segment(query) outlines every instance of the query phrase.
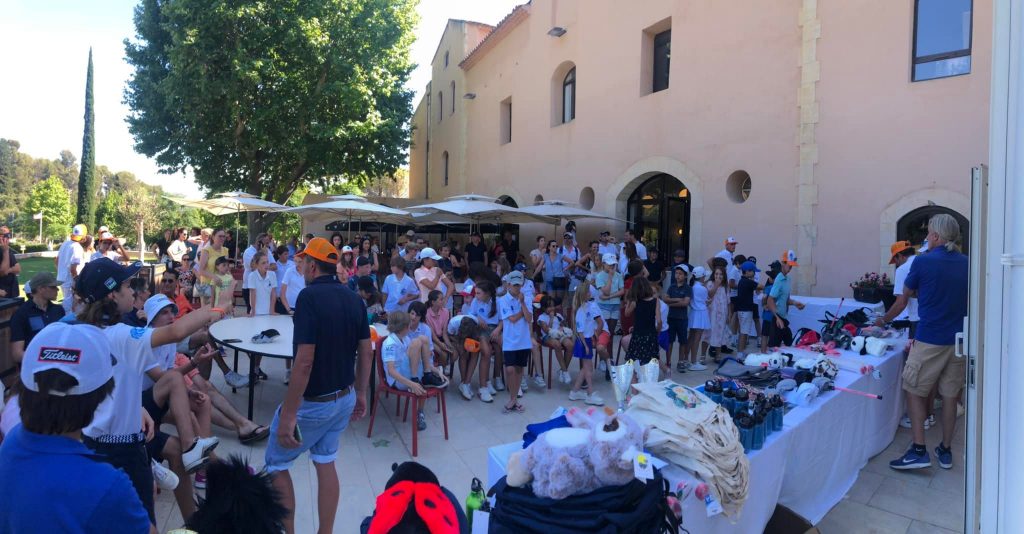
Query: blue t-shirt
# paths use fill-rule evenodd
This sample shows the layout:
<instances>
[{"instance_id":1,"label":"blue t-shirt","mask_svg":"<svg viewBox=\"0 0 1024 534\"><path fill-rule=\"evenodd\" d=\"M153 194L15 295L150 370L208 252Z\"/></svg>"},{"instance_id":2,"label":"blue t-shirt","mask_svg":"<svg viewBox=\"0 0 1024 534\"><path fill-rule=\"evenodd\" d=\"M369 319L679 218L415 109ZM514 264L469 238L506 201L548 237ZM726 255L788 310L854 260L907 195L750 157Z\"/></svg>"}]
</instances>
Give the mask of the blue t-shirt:
<instances>
[{"instance_id":1,"label":"blue t-shirt","mask_svg":"<svg viewBox=\"0 0 1024 534\"><path fill-rule=\"evenodd\" d=\"M678 285L674 283L668 287L667 296L671 298L693 298L693 293L692 289L688 284ZM669 306L668 319L677 319L686 321L688 317L688 306L681 306L677 307Z\"/></svg>"},{"instance_id":2,"label":"blue t-shirt","mask_svg":"<svg viewBox=\"0 0 1024 534\"><path fill-rule=\"evenodd\" d=\"M915 340L934 345L953 345L956 334L962 332L964 318L967 314L969 290L969 262L967 256L956 252L949 252L943 247L939 247L915 258L904 284L905 288L917 291L919 321L915 336Z\"/></svg>"},{"instance_id":3,"label":"blue t-shirt","mask_svg":"<svg viewBox=\"0 0 1024 534\"><path fill-rule=\"evenodd\" d=\"M31 532L104 533L112 532L149 533L150 519L126 473L102 461L82 443L65 437L31 433L18 424L6 437L0 447L0 493L6 502L0 508L0 533Z\"/></svg>"}]
</instances>

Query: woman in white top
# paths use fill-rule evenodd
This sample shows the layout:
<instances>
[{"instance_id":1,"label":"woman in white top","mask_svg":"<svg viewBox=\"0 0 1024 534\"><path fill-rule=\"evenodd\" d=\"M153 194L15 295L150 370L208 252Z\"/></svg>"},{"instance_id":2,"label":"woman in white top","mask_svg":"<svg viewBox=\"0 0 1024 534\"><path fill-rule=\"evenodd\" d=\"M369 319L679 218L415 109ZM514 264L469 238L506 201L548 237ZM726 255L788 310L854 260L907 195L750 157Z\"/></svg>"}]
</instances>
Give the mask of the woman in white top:
<instances>
[{"instance_id":1,"label":"woman in white top","mask_svg":"<svg viewBox=\"0 0 1024 534\"><path fill-rule=\"evenodd\" d=\"M688 336L689 352L689 363L688 368L695 370L700 370L698 356L698 352L703 360L702 336L705 330L711 327L710 317L708 312L709 294L705 281L708 275L707 269L702 266L696 266L691 281L693 294L688 312L688 322L689 332Z\"/></svg>"},{"instance_id":2,"label":"woman in white top","mask_svg":"<svg viewBox=\"0 0 1024 534\"><path fill-rule=\"evenodd\" d=\"M188 252L188 247L185 241L187 237L185 228L178 228L175 232L174 240L168 245L167 254L172 262L181 264L182 256Z\"/></svg>"}]
</instances>

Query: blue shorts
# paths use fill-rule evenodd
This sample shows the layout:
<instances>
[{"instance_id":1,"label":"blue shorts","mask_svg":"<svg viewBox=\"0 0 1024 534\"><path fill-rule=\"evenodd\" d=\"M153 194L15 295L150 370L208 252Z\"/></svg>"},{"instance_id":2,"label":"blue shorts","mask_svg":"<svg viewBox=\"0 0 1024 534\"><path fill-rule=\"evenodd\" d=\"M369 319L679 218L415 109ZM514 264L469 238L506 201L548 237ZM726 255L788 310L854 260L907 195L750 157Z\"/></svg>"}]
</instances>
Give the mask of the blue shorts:
<instances>
[{"instance_id":1,"label":"blue shorts","mask_svg":"<svg viewBox=\"0 0 1024 534\"><path fill-rule=\"evenodd\" d=\"M660 332L657 338L658 345L668 354L670 347L670 334L668 329L664 331Z\"/></svg>"},{"instance_id":2,"label":"blue shorts","mask_svg":"<svg viewBox=\"0 0 1024 534\"><path fill-rule=\"evenodd\" d=\"M688 319L684 317L682 318L668 318L667 321L669 327L668 331L668 344L677 341L682 344L687 344L688 328Z\"/></svg>"},{"instance_id":3,"label":"blue shorts","mask_svg":"<svg viewBox=\"0 0 1024 534\"><path fill-rule=\"evenodd\" d=\"M312 462L321 464L333 462L336 458L342 432L346 429L355 406L356 396L354 391L331 402L316 402L302 401L297 412L297 424L302 440L299 447L292 449L283 448L276 439L280 415L280 405L275 413L270 429L270 434L265 455L266 470L271 473L289 469L296 458L308 449Z\"/></svg>"},{"instance_id":4,"label":"blue shorts","mask_svg":"<svg viewBox=\"0 0 1024 534\"><path fill-rule=\"evenodd\" d=\"M586 338L585 341L586 345L584 346L580 339L576 339L573 350L573 356L580 359L593 359L594 355L594 351L592 338Z\"/></svg>"}]
</instances>

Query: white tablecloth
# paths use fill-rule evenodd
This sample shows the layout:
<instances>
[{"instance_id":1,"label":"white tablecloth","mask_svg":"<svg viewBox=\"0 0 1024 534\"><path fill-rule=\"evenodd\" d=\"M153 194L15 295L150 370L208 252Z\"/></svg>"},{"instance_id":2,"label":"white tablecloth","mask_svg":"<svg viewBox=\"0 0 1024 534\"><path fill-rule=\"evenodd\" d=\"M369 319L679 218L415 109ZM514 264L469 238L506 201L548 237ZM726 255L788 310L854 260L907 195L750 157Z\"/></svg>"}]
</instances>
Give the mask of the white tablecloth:
<instances>
[{"instance_id":1,"label":"white tablecloth","mask_svg":"<svg viewBox=\"0 0 1024 534\"><path fill-rule=\"evenodd\" d=\"M871 311L880 312L886 311L882 303L872 304L856 301L851 298L847 298L843 301L842 310L838 309L841 298L823 297L790 296L792 299L805 304L804 310L799 310L794 306L790 306L788 310L788 318L790 322L790 327L794 334L801 328L809 328L816 331L820 331L823 325L818 321L825 319L825 311L835 314L839 310L839 314L843 315L858 308L864 307Z\"/></svg>"},{"instance_id":2,"label":"white tablecloth","mask_svg":"<svg viewBox=\"0 0 1024 534\"><path fill-rule=\"evenodd\" d=\"M861 356L845 351L836 359L841 368L835 385L883 396L880 401L849 393L834 391L822 395L808 406L792 408L785 416L783 431L771 434L763 449L749 453L750 469L748 498L740 516L731 520L720 515L708 519L703 502L691 496L684 503L684 527L695 533L762 533L778 504L782 504L816 525L849 491L869 459L883 450L890 444L896 432L902 404L901 384L902 350L906 342L902 339L892 341L894 347L883 357ZM492 486L504 475L508 456L523 445L519 442L489 448L488 481ZM692 480L687 472L670 465L662 472L674 488L677 481ZM881 374L877 380L871 374L861 375L858 368L871 363ZM793 350L797 358L804 357L804 351Z\"/></svg>"},{"instance_id":3,"label":"white tablecloth","mask_svg":"<svg viewBox=\"0 0 1024 534\"><path fill-rule=\"evenodd\" d=\"M228 318L211 324L209 330L211 336L217 341L232 348L246 353L285 358L293 358L293 318L289 315L268 315L264 316ZM267 329L275 329L281 334L269 343L259 344L251 342L252 337ZM231 339L241 340L236 342L225 342Z\"/></svg>"}]
</instances>

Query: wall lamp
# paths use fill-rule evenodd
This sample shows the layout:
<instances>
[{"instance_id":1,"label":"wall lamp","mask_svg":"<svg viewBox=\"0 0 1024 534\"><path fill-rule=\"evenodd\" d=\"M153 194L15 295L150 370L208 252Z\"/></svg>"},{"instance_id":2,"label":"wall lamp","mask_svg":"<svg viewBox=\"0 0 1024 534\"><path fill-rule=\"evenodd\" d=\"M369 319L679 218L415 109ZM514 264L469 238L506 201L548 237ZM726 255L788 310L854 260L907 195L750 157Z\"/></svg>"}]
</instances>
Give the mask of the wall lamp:
<instances>
[{"instance_id":1,"label":"wall lamp","mask_svg":"<svg viewBox=\"0 0 1024 534\"><path fill-rule=\"evenodd\" d=\"M564 35L567 31L564 27L557 26L553 27L547 32L549 36L556 37L560 37Z\"/></svg>"}]
</instances>

